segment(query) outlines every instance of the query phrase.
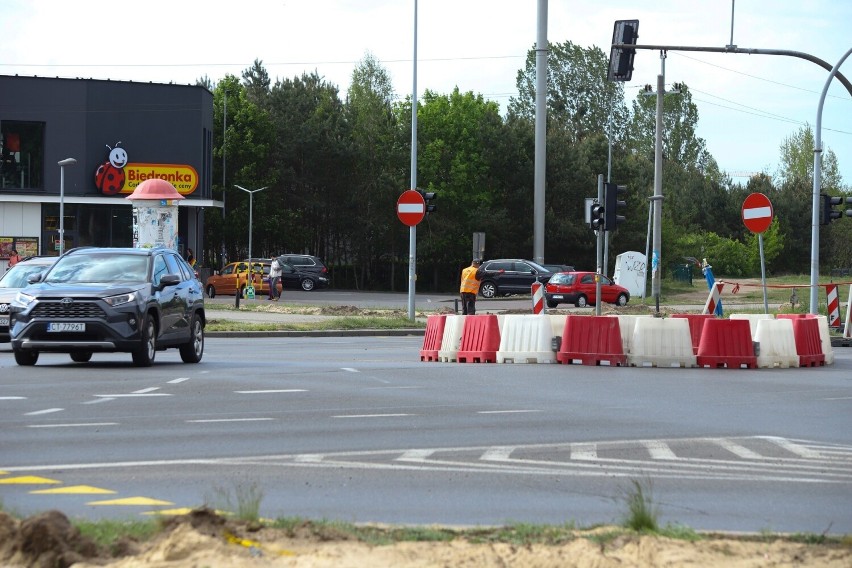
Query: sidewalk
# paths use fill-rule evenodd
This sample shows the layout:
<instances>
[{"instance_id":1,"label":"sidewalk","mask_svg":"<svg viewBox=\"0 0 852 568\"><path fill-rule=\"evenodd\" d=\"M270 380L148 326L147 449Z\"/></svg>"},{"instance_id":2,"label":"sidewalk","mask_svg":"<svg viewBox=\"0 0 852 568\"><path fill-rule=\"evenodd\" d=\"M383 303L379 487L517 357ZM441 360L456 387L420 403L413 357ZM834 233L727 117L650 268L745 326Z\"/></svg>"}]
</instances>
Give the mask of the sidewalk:
<instances>
[{"instance_id":1,"label":"sidewalk","mask_svg":"<svg viewBox=\"0 0 852 568\"><path fill-rule=\"evenodd\" d=\"M205 332L205 337L354 337L377 336L421 336L425 335L425 329L417 328L409 329L309 330L253 331L225 331ZM207 319L226 320L248 323L310 323L326 321L334 319L339 316L333 316L302 314L290 314L249 310L218 310L206 308Z\"/></svg>"}]
</instances>

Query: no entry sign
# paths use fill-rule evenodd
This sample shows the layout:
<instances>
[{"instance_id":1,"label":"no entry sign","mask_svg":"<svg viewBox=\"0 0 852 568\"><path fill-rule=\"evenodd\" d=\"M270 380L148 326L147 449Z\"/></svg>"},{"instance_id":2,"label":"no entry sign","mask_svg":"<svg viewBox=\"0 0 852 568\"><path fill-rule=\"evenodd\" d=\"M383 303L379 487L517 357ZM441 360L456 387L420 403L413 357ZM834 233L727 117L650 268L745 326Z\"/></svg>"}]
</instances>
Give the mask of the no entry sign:
<instances>
[{"instance_id":1,"label":"no entry sign","mask_svg":"<svg viewBox=\"0 0 852 568\"><path fill-rule=\"evenodd\" d=\"M425 215L425 201L422 195L416 190L407 190L402 193L397 204L397 213L398 217L402 223L408 226L415 226L422 221Z\"/></svg>"},{"instance_id":2,"label":"no entry sign","mask_svg":"<svg viewBox=\"0 0 852 568\"><path fill-rule=\"evenodd\" d=\"M754 233L762 233L766 231L771 224L773 217L773 210L772 205L768 197L761 193L751 193L744 201L741 213L745 227Z\"/></svg>"}]
</instances>

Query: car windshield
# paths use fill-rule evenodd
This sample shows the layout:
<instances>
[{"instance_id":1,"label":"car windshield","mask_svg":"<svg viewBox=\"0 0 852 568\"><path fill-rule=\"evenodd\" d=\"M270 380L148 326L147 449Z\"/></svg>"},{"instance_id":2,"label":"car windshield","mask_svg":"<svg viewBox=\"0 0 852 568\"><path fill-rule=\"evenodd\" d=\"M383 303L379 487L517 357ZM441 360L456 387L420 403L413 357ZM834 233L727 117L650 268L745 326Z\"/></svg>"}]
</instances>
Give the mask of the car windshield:
<instances>
[{"instance_id":1,"label":"car windshield","mask_svg":"<svg viewBox=\"0 0 852 568\"><path fill-rule=\"evenodd\" d=\"M134 254L111 253L113 254L81 254L63 257L58 260L46 277L44 281L50 283L93 283L146 282L148 278L148 257Z\"/></svg>"},{"instance_id":2,"label":"car windshield","mask_svg":"<svg viewBox=\"0 0 852 568\"><path fill-rule=\"evenodd\" d=\"M574 274L561 273L557 273L552 276L549 282L556 284L572 284L576 278Z\"/></svg>"},{"instance_id":3,"label":"car windshield","mask_svg":"<svg viewBox=\"0 0 852 568\"><path fill-rule=\"evenodd\" d=\"M26 263L16 265L7 271L0 280L0 288L22 288L27 286L29 276L42 272L48 269L50 265L42 264L31 264Z\"/></svg>"},{"instance_id":4,"label":"car windshield","mask_svg":"<svg viewBox=\"0 0 852 568\"><path fill-rule=\"evenodd\" d=\"M535 262L531 261L526 261L526 262L538 271L541 272L550 272L552 271Z\"/></svg>"}]
</instances>

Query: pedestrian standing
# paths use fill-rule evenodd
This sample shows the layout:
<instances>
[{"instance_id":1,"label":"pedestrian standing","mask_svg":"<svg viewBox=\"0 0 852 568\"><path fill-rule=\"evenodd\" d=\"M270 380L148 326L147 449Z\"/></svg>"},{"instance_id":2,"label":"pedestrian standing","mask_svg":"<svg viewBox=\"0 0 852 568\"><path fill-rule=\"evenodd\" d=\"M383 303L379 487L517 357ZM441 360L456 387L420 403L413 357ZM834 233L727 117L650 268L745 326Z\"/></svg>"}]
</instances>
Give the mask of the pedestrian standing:
<instances>
[{"instance_id":1,"label":"pedestrian standing","mask_svg":"<svg viewBox=\"0 0 852 568\"><path fill-rule=\"evenodd\" d=\"M8 268L11 268L21 261L22 257L18 253L17 249L12 249L8 262Z\"/></svg>"},{"instance_id":2,"label":"pedestrian standing","mask_svg":"<svg viewBox=\"0 0 852 568\"><path fill-rule=\"evenodd\" d=\"M274 258L270 268L270 278L269 295L268 299L277 301L280 300L281 293L278 289L278 283L282 277L283 267L280 258Z\"/></svg>"},{"instance_id":3,"label":"pedestrian standing","mask_svg":"<svg viewBox=\"0 0 852 568\"><path fill-rule=\"evenodd\" d=\"M471 265L463 270L461 276L460 292L462 303L462 315L475 315L475 307L476 299L479 289L481 277L480 268L481 263L480 259L473 259Z\"/></svg>"}]
</instances>

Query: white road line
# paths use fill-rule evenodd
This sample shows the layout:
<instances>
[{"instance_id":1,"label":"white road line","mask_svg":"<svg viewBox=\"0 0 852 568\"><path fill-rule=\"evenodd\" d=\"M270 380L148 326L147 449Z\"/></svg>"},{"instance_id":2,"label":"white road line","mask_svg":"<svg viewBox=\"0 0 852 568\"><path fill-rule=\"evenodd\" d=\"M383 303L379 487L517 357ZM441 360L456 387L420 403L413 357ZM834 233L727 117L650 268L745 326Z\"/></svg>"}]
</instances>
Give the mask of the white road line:
<instances>
[{"instance_id":1,"label":"white road line","mask_svg":"<svg viewBox=\"0 0 852 568\"><path fill-rule=\"evenodd\" d=\"M521 409L516 410L504 410L482 411L477 411L478 414L501 414L522 413L535 413L542 412L542 410L526 409L527 410Z\"/></svg>"},{"instance_id":2,"label":"white road line","mask_svg":"<svg viewBox=\"0 0 852 568\"><path fill-rule=\"evenodd\" d=\"M174 395L166 393L131 393L129 394L96 394L92 396L103 398L122 398L145 397L169 397Z\"/></svg>"},{"instance_id":3,"label":"white road line","mask_svg":"<svg viewBox=\"0 0 852 568\"><path fill-rule=\"evenodd\" d=\"M320 463L323 459L323 455L319 454L303 454L295 457L294 460L295 462L304 463Z\"/></svg>"},{"instance_id":4,"label":"white road line","mask_svg":"<svg viewBox=\"0 0 852 568\"><path fill-rule=\"evenodd\" d=\"M341 368L341 370L354 373L358 373L361 372L357 369L348 367L343 367L345 368Z\"/></svg>"},{"instance_id":5,"label":"white road line","mask_svg":"<svg viewBox=\"0 0 852 568\"><path fill-rule=\"evenodd\" d=\"M177 378L167 382L169 383L167 384L177 384L190 380L190 378L188 377L180 377L182 378Z\"/></svg>"},{"instance_id":6,"label":"white road line","mask_svg":"<svg viewBox=\"0 0 852 568\"><path fill-rule=\"evenodd\" d=\"M351 415L335 415L331 418L372 418L395 417L401 417L412 416L412 414L402 413L390 413L386 414L373 414Z\"/></svg>"},{"instance_id":7,"label":"white road line","mask_svg":"<svg viewBox=\"0 0 852 568\"><path fill-rule=\"evenodd\" d=\"M597 443L574 443L570 445L570 458L573 460L597 460Z\"/></svg>"},{"instance_id":8,"label":"white road line","mask_svg":"<svg viewBox=\"0 0 852 568\"><path fill-rule=\"evenodd\" d=\"M731 440L719 438L721 439L710 439L709 441L716 444L737 456L746 459L764 459L763 456Z\"/></svg>"},{"instance_id":9,"label":"white road line","mask_svg":"<svg viewBox=\"0 0 852 568\"><path fill-rule=\"evenodd\" d=\"M515 447L495 447L484 452L479 459L483 461L505 461L509 459L511 454L515 449Z\"/></svg>"},{"instance_id":10,"label":"white road line","mask_svg":"<svg viewBox=\"0 0 852 568\"><path fill-rule=\"evenodd\" d=\"M145 394L156 391L160 389L160 387L150 387L148 388L142 389L135 391L134 391L130 394Z\"/></svg>"},{"instance_id":11,"label":"white road line","mask_svg":"<svg viewBox=\"0 0 852 568\"><path fill-rule=\"evenodd\" d=\"M187 423L205 423L228 422L241 422L264 421L271 421L275 418L265 417L259 417L257 418L244 418L222 419L206 419L186 420Z\"/></svg>"},{"instance_id":12,"label":"white road line","mask_svg":"<svg viewBox=\"0 0 852 568\"><path fill-rule=\"evenodd\" d=\"M663 460L675 460L679 459L665 442L657 440L648 440L642 442L649 452L650 456L654 459Z\"/></svg>"},{"instance_id":13,"label":"white road line","mask_svg":"<svg viewBox=\"0 0 852 568\"><path fill-rule=\"evenodd\" d=\"M271 389L267 390L255 390L233 391L238 394L263 394L284 393L307 392L306 389Z\"/></svg>"},{"instance_id":14,"label":"white road line","mask_svg":"<svg viewBox=\"0 0 852 568\"><path fill-rule=\"evenodd\" d=\"M428 449L413 449L405 452L400 456L394 459L397 461L414 462L421 462L425 460L435 453L434 450Z\"/></svg>"},{"instance_id":15,"label":"white road line","mask_svg":"<svg viewBox=\"0 0 852 568\"><path fill-rule=\"evenodd\" d=\"M7 396L5 397L0 397L0 400L25 400L26 398L27 397L15 396Z\"/></svg>"},{"instance_id":16,"label":"white road line","mask_svg":"<svg viewBox=\"0 0 852 568\"><path fill-rule=\"evenodd\" d=\"M116 400L112 397L102 397L104 398L100 398L93 400L84 402L81 404L94 404Z\"/></svg>"},{"instance_id":17,"label":"white road line","mask_svg":"<svg viewBox=\"0 0 852 568\"><path fill-rule=\"evenodd\" d=\"M33 416L53 413L65 410L61 408L49 408L51 409L47 409L26 413L23 415L27 416Z\"/></svg>"},{"instance_id":18,"label":"white road line","mask_svg":"<svg viewBox=\"0 0 852 568\"><path fill-rule=\"evenodd\" d=\"M80 423L58 424L34 425L28 425L27 428L55 428L78 427L86 427L111 426L120 424L115 422L101 422L99 423Z\"/></svg>"},{"instance_id":19,"label":"white road line","mask_svg":"<svg viewBox=\"0 0 852 568\"><path fill-rule=\"evenodd\" d=\"M817 458L821 457L819 452L813 451L788 439L769 436L762 437L762 438L772 442L781 447L791 452L804 458Z\"/></svg>"}]
</instances>

